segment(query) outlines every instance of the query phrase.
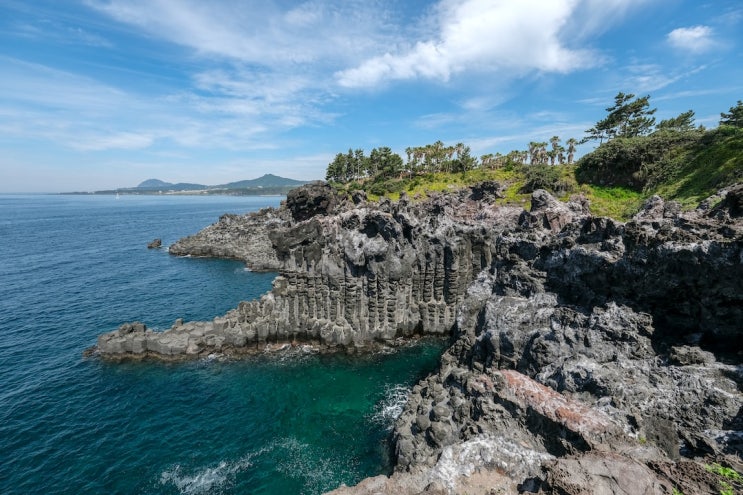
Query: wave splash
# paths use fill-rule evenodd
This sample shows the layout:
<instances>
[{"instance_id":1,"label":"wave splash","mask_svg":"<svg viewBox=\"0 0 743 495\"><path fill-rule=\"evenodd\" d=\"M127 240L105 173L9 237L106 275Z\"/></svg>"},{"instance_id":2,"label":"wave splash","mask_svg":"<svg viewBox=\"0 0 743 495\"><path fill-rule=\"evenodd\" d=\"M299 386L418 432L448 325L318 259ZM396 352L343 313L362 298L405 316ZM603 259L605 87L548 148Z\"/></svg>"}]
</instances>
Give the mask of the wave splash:
<instances>
[{"instance_id":1,"label":"wave splash","mask_svg":"<svg viewBox=\"0 0 743 495\"><path fill-rule=\"evenodd\" d=\"M218 493L232 485L237 474L253 466L253 459L267 452L269 448L263 448L258 451L249 453L236 461L231 462L221 461L216 466L203 468L189 474L185 473L182 467L178 463L171 469L164 471L160 477L160 485L173 484L182 495L196 495Z\"/></svg>"},{"instance_id":2,"label":"wave splash","mask_svg":"<svg viewBox=\"0 0 743 495\"><path fill-rule=\"evenodd\" d=\"M159 482L162 486L173 485L181 495L199 495L223 493L231 493L239 474L251 468L261 469L259 464L265 462L258 459L264 455L268 455L275 460L272 463L274 469L288 478L298 481L302 487L301 493L313 494L325 492L338 484L334 479L338 472L353 472L353 467L339 459L329 458L326 454L293 437L278 439L257 451L249 453L235 461L221 461L216 465L201 468L188 472L179 464L161 473Z\"/></svg>"},{"instance_id":3,"label":"wave splash","mask_svg":"<svg viewBox=\"0 0 743 495\"><path fill-rule=\"evenodd\" d=\"M384 398L380 402L375 405L374 412L371 418L373 423L383 426L387 431L391 431L394 425L395 420L401 415L409 394L411 388L401 385L395 385L386 387Z\"/></svg>"}]
</instances>

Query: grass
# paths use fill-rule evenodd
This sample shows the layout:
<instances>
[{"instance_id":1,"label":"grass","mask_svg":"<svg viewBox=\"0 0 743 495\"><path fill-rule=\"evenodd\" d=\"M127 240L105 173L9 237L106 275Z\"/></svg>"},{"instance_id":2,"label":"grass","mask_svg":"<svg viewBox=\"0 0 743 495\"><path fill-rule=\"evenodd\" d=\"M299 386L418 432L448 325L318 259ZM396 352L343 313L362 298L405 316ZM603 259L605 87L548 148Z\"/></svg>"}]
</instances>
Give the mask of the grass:
<instances>
[{"instance_id":1,"label":"grass","mask_svg":"<svg viewBox=\"0 0 743 495\"><path fill-rule=\"evenodd\" d=\"M720 128L711 132L702 140L701 144L682 156L678 167L672 177L658 187L654 192L666 198L673 199L681 203L685 208L693 208L702 200L712 195L719 189L727 185L743 180L743 129L735 128Z\"/></svg>"},{"instance_id":2,"label":"grass","mask_svg":"<svg viewBox=\"0 0 743 495\"><path fill-rule=\"evenodd\" d=\"M589 199L592 213L598 216L606 216L617 219L626 220L638 211L643 202L647 198L645 194L623 187L610 187L585 184L581 186L581 192Z\"/></svg>"}]
</instances>

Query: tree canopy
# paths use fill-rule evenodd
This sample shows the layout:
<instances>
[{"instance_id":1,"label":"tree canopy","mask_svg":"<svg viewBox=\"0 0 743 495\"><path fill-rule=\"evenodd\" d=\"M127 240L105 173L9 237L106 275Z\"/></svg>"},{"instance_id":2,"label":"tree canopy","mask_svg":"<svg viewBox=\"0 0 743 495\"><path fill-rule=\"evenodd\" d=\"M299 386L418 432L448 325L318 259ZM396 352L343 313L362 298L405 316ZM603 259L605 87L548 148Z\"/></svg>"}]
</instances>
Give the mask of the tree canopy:
<instances>
[{"instance_id":1,"label":"tree canopy","mask_svg":"<svg viewBox=\"0 0 743 495\"><path fill-rule=\"evenodd\" d=\"M726 125L736 127L743 127L743 103L741 100L737 100L737 105L730 108L729 113L722 112L721 115L720 125Z\"/></svg>"},{"instance_id":2,"label":"tree canopy","mask_svg":"<svg viewBox=\"0 0 743 495\"><path fill-rule=\"evenodd\" d=\"M650 109L649 101L650 95L636 98L634 94L626 94L620 91L615 97L615 102L613 106L606 108L608 114L606 118L597 122L595 126L585 131L587 135L580 143L596 140L601 142L618 137L632 137L649 134L655 124L655 118L651 116L656 112L656 108Z\"/></svg>"},{"instance_id":3,"label":"tree canopy","mask_svg":"<svg viewBox=\"0 0 743 495\"><path fill-rule=\"evenodd\" d=\"M657 130L686 131L694 130L694 118L695 112L692 110L680 114L676 117L660 121L657 127Z\"/></svg>"}]
</instances>

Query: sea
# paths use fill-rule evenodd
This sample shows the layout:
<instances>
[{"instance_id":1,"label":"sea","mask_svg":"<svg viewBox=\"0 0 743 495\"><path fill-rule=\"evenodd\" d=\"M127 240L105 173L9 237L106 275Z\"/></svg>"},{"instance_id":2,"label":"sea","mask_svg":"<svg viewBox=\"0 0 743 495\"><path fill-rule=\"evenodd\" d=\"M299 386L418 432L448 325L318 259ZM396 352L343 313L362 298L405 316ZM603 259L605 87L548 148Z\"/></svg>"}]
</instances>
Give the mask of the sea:
<instances>
[{"instance_id":1,"label":"sea","mask_svg":"<svg viewBox=\"0 0 743 495\"><path fill-rule=\"evenodd\" d=\"M153 362L108 363L82 354L100 333L116 329L123 322L142 321L155 330L169 328L175 319L208 320L269 290L274 274L249 272L241 262L169 256L166 246L218 220L222 213L244 213L280 203L279 197L59 195L0 195L0 494L316 494L392 470L389 434L410 387L436 367L444 342L426 340L387 352L363 356L274 354L237 360L213 358L177 364ZM164 249L145 248L155 238L162 238Z\"/></svg>"}]
</instances>

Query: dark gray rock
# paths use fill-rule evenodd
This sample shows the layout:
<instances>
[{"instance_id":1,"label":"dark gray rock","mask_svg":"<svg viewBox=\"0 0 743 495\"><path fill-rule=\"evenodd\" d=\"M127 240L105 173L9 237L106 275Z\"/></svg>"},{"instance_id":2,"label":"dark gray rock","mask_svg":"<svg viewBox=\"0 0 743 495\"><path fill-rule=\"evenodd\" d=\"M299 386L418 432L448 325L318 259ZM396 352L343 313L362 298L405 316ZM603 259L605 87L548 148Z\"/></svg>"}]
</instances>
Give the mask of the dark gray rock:
<instances>
[{"instance_id":1,"label":"dark gray rock","mask_svg":"<svg viewBox=\"0 0 743 495\"><path fill-rule=\"evenodd\" d=\"M743 398L739 388L743 314L743 222L733 215L736 200L711 209L685 212L655 197L637 217L626 223L591 216L580 198L565 205L543 191L535 191L530 212L473 200L471 192L435 195L424 201L338 201L328 187L316 185L296 194L288 207L245 217L226 217L197 244L216 254L222 245L230 245L229 253L238 253L241 231L269 246L280 272L270 292L209 322L179 322L166 332L153 332L135 324L98 337L98 354L104 358L149 357L173 359L219 353L232 354L308 346L317 349L373 349L416 334L452 335L455 341L442 357L439 369L415 386L393 432L397 474L360 485L369 490L400 489L399 493L419 493L436 481L452 493L482 486L498 486L511 493L518 486L561 487L572 471L584 481L564 493L581 493L585 486L627 490L626 481L635 475L650 490L665 488L668 477L652 466L674 466L690 456L740 454ZM606 459L586 457L597 452L621 456L614 467L605 467ZM565 459L545 472L546 462Z\"/></svg>"},{"instance_id":2,"label":"dark gray rock","mask_svg":"<svg viewBox=\"0 0 743 495\"><path fill-rule=\"evenodd\" d=\"M161 247L162 245L162 240L159 238L154 239L154 240L147 244L147 248L150 249L156 249Z\"/></svg>"},{"instance_id":3,"label":"dark gray rock","mask_svg":"<svg viewBox=\"0 0 743 495\"><path fill-rule=\"evenodd\" d=\"M328 183L318 181L312 182L304 186L293 189L287 194L286 205L294 220L299 221L303 221L318 215L327 215L332 213L339 201L339 199L334 189Z\"/></svg>"},{"instance_id":4,"label":"dark gray rock","mask_svg":"<svg viewBox=\"0 0 743 495\"><path fill-rule=\"evenodd\" d=\"M243 260L250 269L257 271L277 271L280 267L280 263L277 257L276 252L269 238L273 232L280 230L290 224L292 218L285 209L266 208L259 211L245 215L227 214L221 216L218 222L206 228L194 235L181 239L169 247L169 253L178 256L211 257Z\"/></svg>"}]
</instances>

